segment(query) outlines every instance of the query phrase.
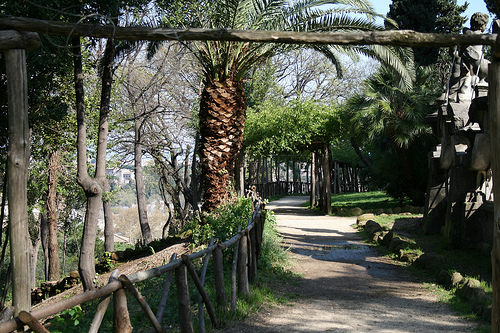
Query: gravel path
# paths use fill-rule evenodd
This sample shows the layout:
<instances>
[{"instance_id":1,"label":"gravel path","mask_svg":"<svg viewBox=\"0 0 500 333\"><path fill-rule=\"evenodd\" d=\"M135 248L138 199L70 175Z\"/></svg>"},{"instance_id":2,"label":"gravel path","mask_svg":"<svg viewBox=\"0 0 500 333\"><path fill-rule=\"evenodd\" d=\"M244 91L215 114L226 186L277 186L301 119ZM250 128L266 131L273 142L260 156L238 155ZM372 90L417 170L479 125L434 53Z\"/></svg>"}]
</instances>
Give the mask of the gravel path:
<instances>
[{"instance_id":1,"label":"gravel path","mask_svg":"<svg viewBox=\"0 0 500 333\"><path fill-rule=\"evenodd\" d=\"M445 304L438 303L436 296L423 287L422 283L408 273L406 269L383 257L373 248L363 243L353 227L356 222L355 218L348 218L317 215L300 206L309 198L305 197L287 197L269 204L265 207L276 212L278 228L284 239L284 246L291 248L289 254L293 261L293 270L303 276L298 285L278 284L272 286L282 293L295 296L291 302L261 311L244 322L236 323L219 332L471 332L476 325L461 318L452 313Z\"/></svg>"}]
</instances>

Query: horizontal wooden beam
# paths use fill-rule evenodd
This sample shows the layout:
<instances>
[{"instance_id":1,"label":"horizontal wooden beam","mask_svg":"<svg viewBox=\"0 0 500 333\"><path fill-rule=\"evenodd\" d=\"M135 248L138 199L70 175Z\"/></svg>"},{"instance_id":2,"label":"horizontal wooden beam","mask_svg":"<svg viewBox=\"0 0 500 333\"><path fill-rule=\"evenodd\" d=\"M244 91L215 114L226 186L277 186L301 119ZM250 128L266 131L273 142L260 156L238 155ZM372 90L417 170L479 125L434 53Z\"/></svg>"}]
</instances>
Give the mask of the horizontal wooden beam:
<instances>
[{"instance_id":1,"label":"horizontal wooden beam","mask_svg":"<svg viewBox=\"0 0 500 333\"><path fill-rule=\"evenodd\" d=\"M13 30L0 30L0 49L4 50L13 49L35 49L40 47L40 38L38 34L34 32L21 32Z\"/></svg>"},{"instance_id":2,"label":"horizontal wooden beam","mask_svg":"<svg viewBox=\"0 0 500 333\"><path fill-rule=\"evenodd\" d=\"M179 41L194 40L215 40L249 42L296 44L369 45L385 45L419 47L442 47L460 45L493 45L497 34L449 34L421 33L409 30L370 31L349 33L345 32L289 32L221 29L202 29L198 28L180 29L137 27L119 27L107 25L71 23L24 18L12 18L0 18L0 29L11 29L57 35L72 36L84 36L102 38L113 38L123 40L175 40Z\"/></svg>"}]
</instances>

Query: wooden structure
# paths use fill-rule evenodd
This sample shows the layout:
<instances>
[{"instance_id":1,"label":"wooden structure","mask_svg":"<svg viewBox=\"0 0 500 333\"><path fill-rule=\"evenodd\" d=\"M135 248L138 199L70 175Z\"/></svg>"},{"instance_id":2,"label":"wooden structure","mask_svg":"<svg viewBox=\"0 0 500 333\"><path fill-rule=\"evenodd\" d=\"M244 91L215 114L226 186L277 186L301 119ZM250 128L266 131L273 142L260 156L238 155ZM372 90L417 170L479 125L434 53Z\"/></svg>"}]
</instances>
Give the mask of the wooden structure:
<instances>
[{"instance_id":1,"label":"wooden structure","mask_svg":"<svg viewBox=\"0 0 500 333\"><path fill-rule=\"evenodd\" d=\"M434 46L478 45L493 45L493 57L489 73L489 108L492 148L491 170L494 176L500 173L500 128L500 63L500 40L496 34L438 34L418 33L410 31L384 31L352 33L310 33L255 31L238 31L223 29L218 30L204 29L172 29L158 28L101 26L92 24L74 24L19 18L1 18L0 29L35 32L71 36L91 36L96 37L135 40L212 40L284 43L358 45L368 45L379 44L384 45L429 47ZM495 200L494 205L494 227L493 232L494 244L492 254L493 278L493 291L492 332L500 332L500 200ZM22 161L27 157L21 153L19 159L12 162L17 163L9 182L18 179L20 187L15 188L19 193L19 206L9 208L21 214L10 216L14 225L11 232L17 243L13 252L19 253L23 251L24 217L23 213L26 203L22 193L26 188L22 175L27 173L26 166ZM114 281L104 288L91 292L93 296L98 297L121 288L121 281ZM22 51L15 51L8 61L24 62ZM29 274L14 270L14 281L19 281ZM21 135L22 146L27 148L29 140ZM495 197L500 198L500 186L493 189ZM19 323L11 320L8 327L15 329ZM17 300L17 314L25 307ZM44 317L41 312L30 314L34 318ZM179 261L171 265L178 268L183 264ZM496 8L500 8L500 0L495 0ZM52 309L53 313L61 312L62 308ZM0 325L0 330L7 331L7 327ZM20 260L13 253L13 261ZM9 118L14 111L12 108L9 112ZM18 75L22 77L22 71L18 71ZM15 99L26 98L21 95ZM26 75L21 81L26 81ZM25 288L31 284L26 283Z\"/></svg>"},{"instance_id":2,"label":"wooden structure","mask_svg":"<svg viewBox=\"0 0 500 333\"><path fill-rule=\"evenodd\" d=\"M237 295L249 294L249 283L254 281L257 276L257 263L261 248L266 211L259 199L254 204L255 209L245 229L239 231L231 238L225 242L216 244L212 241L208 248L190 255L184 255L179 259L174 255L168 264L128 276L123 275L119 276L118 270L113 272L107 285L99 289L92 290L37 309L31 312L27 310L20 312L16 318L0 323L0 332L11 332L27 324L35 332L48 332L38 321L80 304L97 299L101 299L94 316L89 332L97 332L109 303L111 294L114 299L114 332L132 332L126 298L126 292L133 296L140 305L155 332L164 332L161 323L172 280L172 273L175 273L175 281L177 288L177 299L181 332L186 333L194 333L188 283L189 276L197 289L213 326L219 326L214 307L215 303L221 309L227 308L224 280L223 254L233 256L233 265L231 282L231 309L235 311ZM155 315L152 311L151 307L133 284L150 279L165 274L165 287ZM204 282L209 260L212 253L215 291L215 300L211 300L204 287ZM191 262L204 257L200 277ZM199 306L199 315L203 317L203 306ZM233 251L223 251L233 246Z\"/></svg>"},{"instance_id":3,"label":"wooden structure","mask_svg":"<svg viewBox=\"0 0 500 333\"><path fill-rule=\"evenodd\" d=\"M353 166L348 163L336 160L329 159L329 163L325 165L317 159L318 153L313 153L310 161L305 161L299 156L277 156L275 155L257 158L252 161L247 161L247 168L242 172L246 174L245 184L249 186L256 186L256 191L264 198L270 198L276 195L310 195L315 198L321 195L320 186L323 182L323 173L322 171L325 166L330 172L330 191L335 194L342 193L350 193L367 191L361 183L359 176L359 167Z\"/></svg>"}]
</instances>

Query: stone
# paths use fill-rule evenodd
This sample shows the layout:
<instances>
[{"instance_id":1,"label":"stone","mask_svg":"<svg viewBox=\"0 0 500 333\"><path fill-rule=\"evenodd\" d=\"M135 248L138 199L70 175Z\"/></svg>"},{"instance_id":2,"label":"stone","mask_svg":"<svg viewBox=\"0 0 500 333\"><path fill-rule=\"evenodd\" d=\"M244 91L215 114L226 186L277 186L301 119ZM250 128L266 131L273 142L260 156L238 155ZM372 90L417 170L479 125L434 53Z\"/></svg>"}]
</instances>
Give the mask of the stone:
<instances>
[{"instance_id":1,"label":"stone","mask_svg":"<svg viewBox=\"0 0 500 333\"><path fill-rule=\"evenodd\" d=\"M359 222L363 221L365 222L374 218L375 218L375 214L361 214L363 215L359 215L357 219L358 225L359 223Z\"/></svg>"},{"instance_id":2,"label":"stone","mask_svg":"<svg viewBox=\"0 0 500 333\"><path fill-rule=\"evenodd\" d=\"M391 208L389 208L385 210L385 214L391 215L394 214L393 209Z\"/></svg>"},{"instance_id":3,"label":"stone","mask_svg":"<svg viewBox=\"0 0 500 333\"><path fill-rule=\"evenodd\" d=\"M365 231L369 236L373 236L374 233L380 231L382 231L382 227L376 222L372 220L368 220L370 221L367 221L365 227Z\"/></svg>"},{"instance_id":4,"label":"stone","mask_svg":"<svg viewBox=\"0 0 500 333\"><path fill-rule=\"evenodd\" d=\"M463 276L458 272L454 272L452 273L446 270L440 270L439 274L437 279L438 283L448 288L454 286L455 286L462 282L463 278Z\"/></svg>"},{"instance_id":5,"label":"stone","mask_svg":"<svg viewBox=\"0 0 500 333\"><path fill-rule=\"evenodd\" d=\"M363 210L362 209L358 207L354 207L349 210L349 215L352 216L358 216L363 214Z\"/></svg>"},{"instance_id":6,"label":"stone","mask_svg":"<svg viewBox=\"0 0 500 333\"><path fill-rule=\"evenodd\" d=\"M403 210L399 207L395 207L393 210L393 213L396 214L400 214L402 211Z\"/></svg>"},{"instance_id":7,"label":"stone","mask_svg":"<svg viewBox=\"0 0 500 333\"><path fill-rule=\"evenodd\" d=\"M383 239L381 243L382 246L388 247L390 243L390 242L394 236L394 235L393 231L390 231L386 234L385 234Z\"/></svg>"},{"instance_id":8,"label":"stone","mask_svg":"<svg viewBox=\"0 0 500 333\"><path fill-rule=\"evenodd\" d=\"M446 267L446 259L442 256L432 252L430 253L426 253L420 256L414 263L416 266L420 268L428 271L432 273L437 274L445 267Z\"/></svg>"},{"instance_id":9,"label":"stone","mask_svg":"<svg viewBox=\"0 0 500 333\"><path fill-rule=\"evenodd\" d=\"M406 243L398 237L393 237L389 243L389 249L394 252L397 253L400 248L401 250L401 245Z\"/></svg>"},{"instance_id":10,"label":"stone","mask_svg":"<svg viewBox=\"0 0 500 333\"><path fill-rule=\"evenodd\" d=\"M379 215L383 213L384 213L384 209L380 208L379 209L375 209L374 212L375 215Z\"/></svg>"}]
</instances>

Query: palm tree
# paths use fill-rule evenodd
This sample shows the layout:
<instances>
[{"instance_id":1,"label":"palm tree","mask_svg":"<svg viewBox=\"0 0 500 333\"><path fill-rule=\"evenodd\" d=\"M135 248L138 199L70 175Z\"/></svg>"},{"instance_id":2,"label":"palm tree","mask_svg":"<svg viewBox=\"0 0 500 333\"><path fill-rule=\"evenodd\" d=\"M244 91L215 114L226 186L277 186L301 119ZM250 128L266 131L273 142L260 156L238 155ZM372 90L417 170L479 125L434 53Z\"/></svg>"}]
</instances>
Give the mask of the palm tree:
<instances>
[{"instance_id":1,"label":"palm tree","mask_svg":"<svg viewBox=\"0 0 500 333\"><path fill-rule=\"evenodd\" d=\"M203 210L209 212L227 199L237 156L241 149L245 119L246 101L243 85L245 77L251 68L260 64L274 55L285 53L298 48L311 48L324 54L334 65L338 74L342 75L341 56L346 55L355 59L361 54L378 59L389 67L401 73L405 82L411 82L411 72L407 71L406 64L410 53L404 49L381 46L295 45L269 44L246 42L200 41L187 45L197 57L202 65L204 77L204 85L200 101L200 152L204 185ZM360 31L383 30L383 26L374 20L377 16L368 0L343 0L333 1L311 0L217 0L213 2L200 1L196 5L194 20L199 27L215 29L223 28L245 30L292 31L300 32Z\"/></svg>"},{"instance_id":2,"label":"palm tree","mask_svg":"<svg viewBox=\"0 0 500 333\"><path fill-rule=\"evenodd\" d=\"M430 67L417 67L415 79L410 88L400 82L393 72L382 66L378 71L372 75L365 81L362 93L348 100L346 116L344 118L351 134L351 142L361 145L365 142L372 142L377 139L384 138L385 146L393 147L397 153L405 176L406 186L410 189L418 188L414 169L410 160L408 149L413 142L424 135L431 134L431 129L424 121L424 117L434 110L431 106L432 102L438 97L440 91L435 82L429 82L432 77Z\"/></svg>"}]
</instances>

